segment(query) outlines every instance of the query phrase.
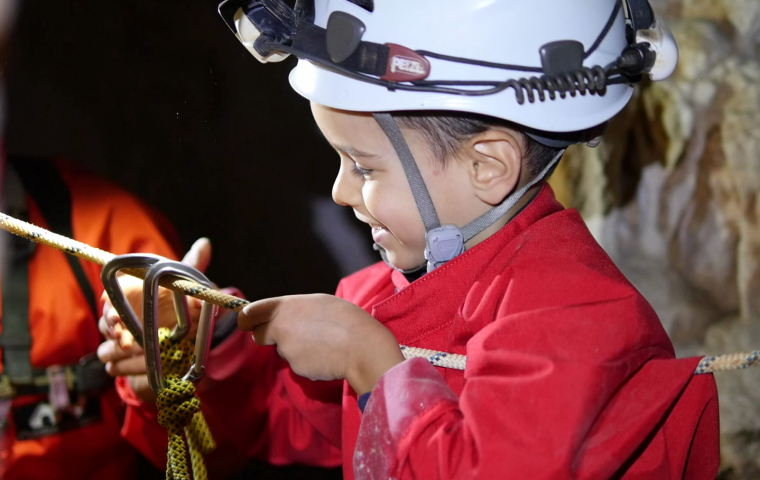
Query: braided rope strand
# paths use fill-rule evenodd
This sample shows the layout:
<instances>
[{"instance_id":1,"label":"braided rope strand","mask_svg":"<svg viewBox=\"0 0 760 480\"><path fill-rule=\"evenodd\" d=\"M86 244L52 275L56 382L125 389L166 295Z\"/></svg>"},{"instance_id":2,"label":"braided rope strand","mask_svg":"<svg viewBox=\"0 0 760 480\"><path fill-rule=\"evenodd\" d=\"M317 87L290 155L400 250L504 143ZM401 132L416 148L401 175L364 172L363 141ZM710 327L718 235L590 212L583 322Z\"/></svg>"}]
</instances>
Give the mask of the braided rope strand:
<instances>
[{"instance_id":1,"label":"braided rope strand","mask_svg":"<svg viewBox=\"0 0 760 480\"><path fill-rule=\"evenodd\" d=\"M432 365L445 368L460 370L465 370L466 364L466 356L462 355L442 352L401 345L400 348L405 359L416 358L426 358Z\"/></svg>"},{"instance_id":2,"label":"braided rope strand","mask_svg":"<svg viewBox=\"0 0 760 480\"><path fill-rule=\"evenodd\" d=\"M713 373L724 371L739 370L760 365L760 350L756 350L751 352L745 352L703 357L693 373L697 375ZM418 358L425 358L433 365L439 367L460 370L465 370L467 359L465 355L454 354L432 350L410 347L401 345L400 347L405 359Z\"/></svg>"},{"instance_id":3,"label":"braided rope strand","mask_svg":"<svg viewBox=\"0 0 760 480\"><path fill-rule=\"evenodd\" d=\"M201 412L197 412L193 417L189 426L185 430L187 440L190 454L194 480L207 480L208 476L203 455L209 454L216 449L216 444L214 439L204 417Z\"/></svg>"},{"instance_id":4,"label":"braided rope strand","mask_svg":"<svg viewBox=\"0 0 760 480\"><path fill-rule=\"evenodd\" d=\"M158 333L161 355L161 363L166 374L166 388L160 391L156 402L159 423L166 428L169 435L169 442L167 454L167 480L175 479L184 480L187 473L187 452L189 451L192 468L192 479L197 480L207 480L208 476L203 457L217 447L200 408L200 402L195 395L195 387L192 382L181 379L181 375L189 369L193 362L193 345L189 340L173 341L169 328L160 328Z\"/></svg>"},{"instance_id":5,"label":"braided rope strand","mask_svg":"<svg viewBox=\"0 0 760 480\"><path fill-rule=\"evenodd\" d=\"M112 253L99 249L14 218L4 213L0 213L0 227L4 230L27 239L97 264L102 266L115 257ZM159 281L162 287L238 312L250 302L204 286L194 282L171 276L167 276ZM141 279L145 277L146 269L124 269L123 272Z\"/></svg>"},{"instance_id":6,"label":"braided rope strand","mask_svg":"<svg viewBox=\"0 0 760 480\"><path fill-rule=\"evenodd\" d=\"M4 213L0 213L0 228L14 234L101 265L113 258L113 254L51 232L26 222L14 218ZM167 276L162 279L160 283L163 287L195 297L221 307L239 312L249 301L211 289L196 283ZM727 354L715 356L708 356L702 359L694 373L702 374L741 369L760 364L760 349L752 352ZM466 356L404 346L400 346L405 358L426 358L433 365L451 369L464 370L466 366ZM144 280L145 269L125 269L124 272Z\"/></svg>"},{"instance_id":7,"label":"braided rope strand","mask_svg":"<svg viewBox=\"0 0 760 480\"><path fill-rule=\"evenodd\" d=\"M695 374L703 374L724 371L745 369L760 364L760 350L756 350L748 353L737 353L714 356L707 356L702 359L695 370Z\"/></svg>"},{"instance_id":8,"label":"braided rope strand","mask_svg":"<svg viewBox=\"0 0 760 480\"><path fill-rule=\"evenodd\" d=\"M179 376L175 375L166 375L166 386L158 395L156 402L158 413L158 422L168 431L168 442L166 480L190 480L190 474L187 467L187 449L183 435L184 426L190 422L193 416L200 411L200 402L195 395L195 389L192 383L188 386L183 384Z\"/></svg>"}]
</instances>

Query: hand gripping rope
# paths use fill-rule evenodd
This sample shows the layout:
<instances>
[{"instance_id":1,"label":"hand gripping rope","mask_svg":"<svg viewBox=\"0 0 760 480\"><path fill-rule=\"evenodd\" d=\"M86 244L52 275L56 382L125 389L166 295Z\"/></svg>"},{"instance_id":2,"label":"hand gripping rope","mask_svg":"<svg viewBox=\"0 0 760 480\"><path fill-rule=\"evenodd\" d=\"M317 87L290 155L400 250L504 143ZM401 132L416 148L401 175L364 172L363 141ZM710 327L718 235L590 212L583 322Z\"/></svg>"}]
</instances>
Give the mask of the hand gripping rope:
<instances>
[{"instance_id":1,"label":"hand gripping rope","mask_svg":"<svg viewBox=\"0 0 760 480\"><path fill-rule=\"evenodd\" d=\"M43 229L34 225L22 221L0 212L0 228L14 234L98 264L102 266L115 257L115 255ZM160 280L160 286L179 293L197 298L214 305L238 312L250 302L218 291L197 283L168 275ZM704 357L695 370L694 374L703 374L721 371L742 369L760 364L760 349L746 353L738 353ZM464 370L466 366L466 356L411 347L401 345L401 349L405 358L426 358L433 365L445 368ZM146 268L125 268L122 272L143 279L146 275Z\"/></svg>"}]
</instances>

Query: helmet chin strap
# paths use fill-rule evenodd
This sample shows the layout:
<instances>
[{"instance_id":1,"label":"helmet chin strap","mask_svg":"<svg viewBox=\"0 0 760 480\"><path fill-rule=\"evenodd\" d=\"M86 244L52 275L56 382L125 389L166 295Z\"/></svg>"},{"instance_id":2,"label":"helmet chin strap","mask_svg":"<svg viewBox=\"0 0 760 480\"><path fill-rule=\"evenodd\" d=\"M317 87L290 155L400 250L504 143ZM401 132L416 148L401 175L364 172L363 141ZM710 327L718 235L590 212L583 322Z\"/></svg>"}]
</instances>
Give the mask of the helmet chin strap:
<instances>
[{"instance_id":1,"label":"helmet chin strap","mask_svg":"<svg viewBox=\"0 0 760 480\"><path fill-rule=\"evenodd\" d=\"M427 263L406 271L398 269L388 261L386 252L377 244L373 247L380 252L383 260L393 268L404 273L413 273L427 266L427 272L432 271L465 251L465 243L495 223L514 207L530 188L543 179L564 154L564 148L532 180L510 195L500 204L466 225L461 229L454 225L441 225L434 205L415 160L391 113L373 113L374 117L391 142L401 162L426 230L426 241L425 256Z\"/></svg>"}]
</instances>

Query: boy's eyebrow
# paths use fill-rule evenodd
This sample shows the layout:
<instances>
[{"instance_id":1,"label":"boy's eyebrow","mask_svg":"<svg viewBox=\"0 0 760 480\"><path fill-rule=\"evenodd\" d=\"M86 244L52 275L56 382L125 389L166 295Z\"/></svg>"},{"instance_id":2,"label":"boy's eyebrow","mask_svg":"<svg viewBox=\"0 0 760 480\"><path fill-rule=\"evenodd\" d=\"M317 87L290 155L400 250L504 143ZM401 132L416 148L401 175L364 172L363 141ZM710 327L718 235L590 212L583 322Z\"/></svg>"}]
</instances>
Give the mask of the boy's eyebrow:
<instances>
[{"instance_id":1,"label":"boy's eyebrow","mask_svg":"<svg viewBox=\"0 0 760 480\"><path fill-rule=\"evenodd\" d=\"M343 153L351 157L358 158L368 158L375 157L378 155L359 150L355 148L350 146L331 144L334 149L340 153Z\"/></svg>"}]
</instances>

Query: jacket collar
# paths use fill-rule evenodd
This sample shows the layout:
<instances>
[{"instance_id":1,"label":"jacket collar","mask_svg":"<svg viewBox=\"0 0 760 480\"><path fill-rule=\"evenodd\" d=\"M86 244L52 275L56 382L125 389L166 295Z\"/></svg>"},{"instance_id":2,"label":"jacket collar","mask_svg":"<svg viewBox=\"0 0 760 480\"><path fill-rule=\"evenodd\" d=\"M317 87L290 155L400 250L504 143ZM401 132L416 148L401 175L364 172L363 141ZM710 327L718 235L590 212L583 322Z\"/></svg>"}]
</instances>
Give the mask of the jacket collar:
<instances>
[{"instance_id":1,"label":"jacket collar","mask_svg":"<svg viewBox=\"0 0 760 480\"><path fill-rule=\"evenodd\" d=\"M486 268L495 263L503 264L512 254L506 247L516 236L541 219L564 208L555 198L550 186L545 183L531 202L502 228L493 235L437 269L410 283L401 272L393 270L390 277L397 290L395 294L374 306L372 310L372 315L391 330L402 344L411 344L447 326L455 319L457 306L461 305L472 286L482 275Z\"/></svg>"}]
</instances>

